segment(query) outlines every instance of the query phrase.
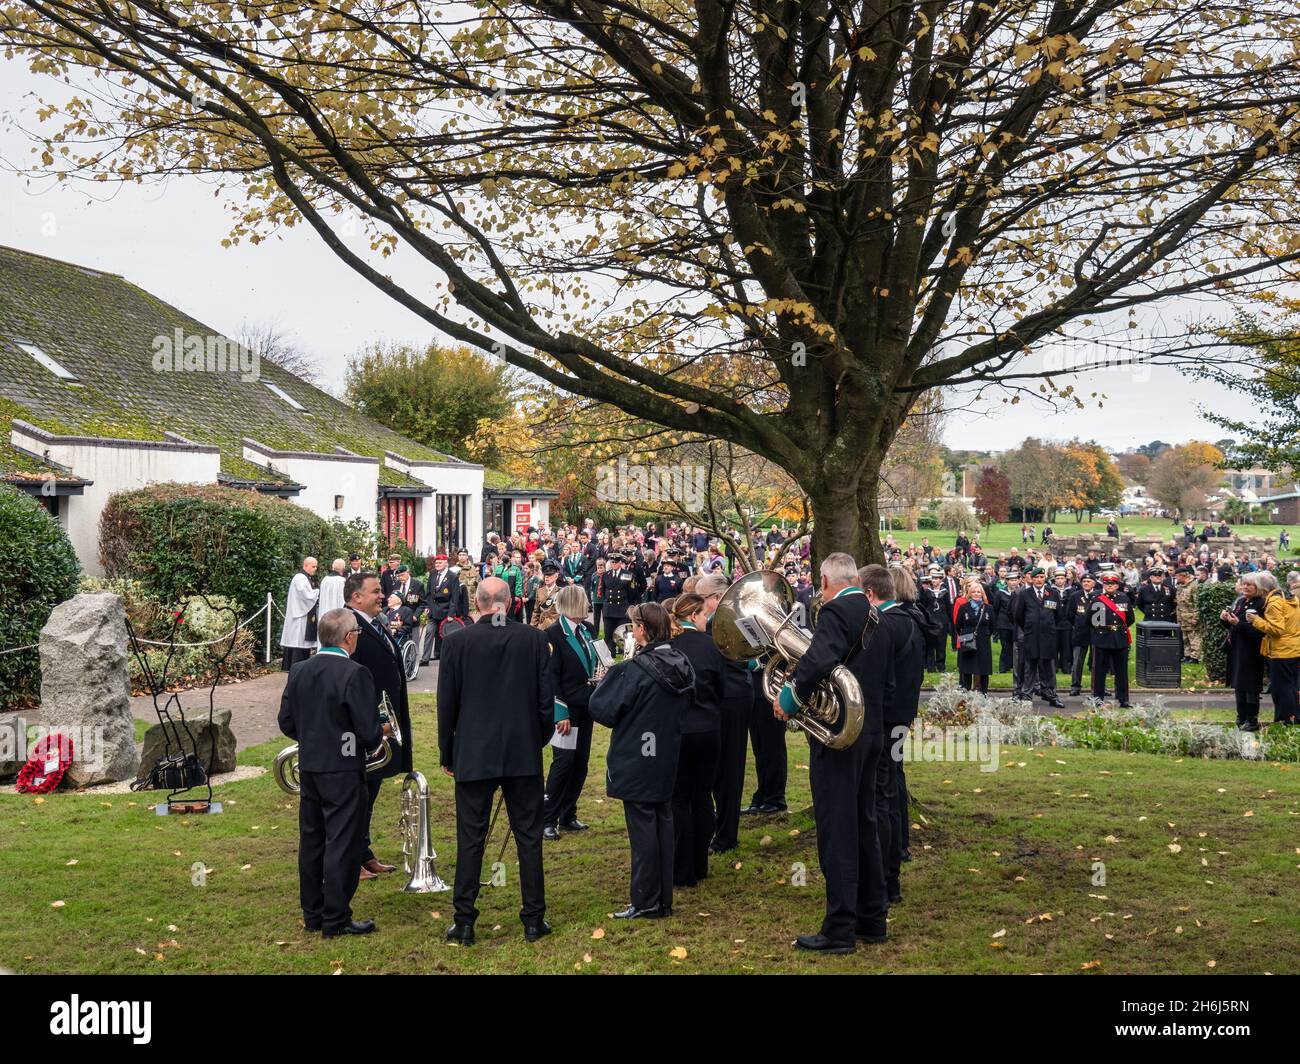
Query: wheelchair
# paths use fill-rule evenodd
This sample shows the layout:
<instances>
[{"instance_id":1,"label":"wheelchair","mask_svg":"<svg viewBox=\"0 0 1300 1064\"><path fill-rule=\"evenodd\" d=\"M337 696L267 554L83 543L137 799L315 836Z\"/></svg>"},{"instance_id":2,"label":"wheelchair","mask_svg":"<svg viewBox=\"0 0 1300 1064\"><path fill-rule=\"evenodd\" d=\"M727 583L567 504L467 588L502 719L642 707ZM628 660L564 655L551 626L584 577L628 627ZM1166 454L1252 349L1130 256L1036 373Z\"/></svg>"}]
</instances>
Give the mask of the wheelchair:
<instances>
[{"instance_id":1,"label":"wheelchair","mask_svg":"<svg viewBox=\"0 0 1300 1064\"><path fill-rule=\"evenodd\" d=\"M421 624L416 626L409 635L404 629L399 629L392 634L399 654L405 679L409 682L416 678L419 667L419 653L425 625Z\"/></svg>"}]
</instances>

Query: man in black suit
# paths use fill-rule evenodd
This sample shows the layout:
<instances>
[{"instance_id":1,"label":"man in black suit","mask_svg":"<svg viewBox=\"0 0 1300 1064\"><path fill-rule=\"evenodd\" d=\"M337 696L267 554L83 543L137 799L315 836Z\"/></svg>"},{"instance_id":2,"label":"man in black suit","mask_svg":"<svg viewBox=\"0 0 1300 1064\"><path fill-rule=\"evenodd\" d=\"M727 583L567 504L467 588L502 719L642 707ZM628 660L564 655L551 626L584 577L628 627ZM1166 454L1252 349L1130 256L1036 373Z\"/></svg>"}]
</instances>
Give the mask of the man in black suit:
<instances>
[{"instance_id":1,"label":"man in black suit","mask_svg":"<svg viewBox=\"0 0 1300 1064\"><path fill-rule=\"evenodd\" d=\"M408 607L418 616L421 610L426 606L424 586L421 581L412 577L407 565L400 565L397 572L392 592L401 595L403 605Z\"/></svg>"},{"instance_id":2,"label":"man in black suit","mask_svg":"<svg viewBox=\"0 0 1300 1064\"><path fill-rule=\"evenodd\" d=\"M371 811L380 792L384 778L410 773L412 766L412 738L406 681L399 653L382 610L380 581L373 573L363 572L349 575L344 584L345 604L356 616L361 628L352 658L370 672L377 698L386 693L401 730L403 744L395 748L393 758L385 769L367 774L366 783ZM383 872L394 872L396 867L379 861L371 848L368 813L360 877L368 880Z\"/></svg>"},{"instance_id":3,"label":"man in black suit","mask_svg":"<svg viewBox=\"0 0 1300 1064\"><path fill-rule=\"evenodd\" d=\"M428 622L433 633L426 631L421 665L428 664L430 652L434 660L440 660L442 637L439 633L440 623L459 608L460 592L458 576L448 570L448 560L446 554L438 554L434 561L434 569L428 578L427 598L428 606Z\"/></svg>"},{"instance_id":4,"label":"man in black suit","mask_svg":"<svg viewBox=\"0 0 1300 1064\"><path fill-rule=\"evenodd\" d=\"M1023 630L1023 655L1025 667L1024 685L1029 688L1036 680L1040 694L1052 708L1064 708L1064 704L1059 698L1056 685L1057 617L1063 608L1059 592L1055 587L1046 586L1046 571L1040 566L1030 572L1030 585L1022 589L1016 597L1013 606L1013 618L1017 626Z\"/></svg>"},{"instance_id":5,"label":"man in black suit","mask_svg":"<svg viewBox=\"0 0 1300 1064\"><path fill-rule=\"evenodd\" d=\"M366 753L378 747L387 726L380 727L374 684L368 671L349 657L358 643L359 623L349 609L328 610L318 621L319 654L291 667L277 720L282 733L299 742L300 814L299 876L304 926L309 931L322 931L325 937L366 934L376 929L372 920L353 921L350 903L358 884L361 855L368 816L365 764Z\"/></svg>"},{"instance_id":6,"label":"man in black suit","mask_svg":"<svg viewBox=\"0 0 1300 1064\"><path fill-rule=\"evenodd\" d=\"M454 896L455 919L446 939L468 946L473 943L481 869L494 795L501 789L517 849L522 900L521 916L527 941L535 941L552 930L546 922L542 849L544 794L541 751L555 732L554 690L549 666L550 646L544 631L510 619L511 590L503 580L491 576L480 583L475 596L480 615L476 623L450 634L444 644L439 676L437 705L440 759L444 771L456 781L457 851Z\"/></svg>"},{"instance_id":7,"label":"man in black suit","mask_svg":"<svg viewBox=\"0 0 1300 1064\"><path fill-rule=\"evenodd\" d=\"M785 720L801 711L819 684L843 663L860 683L866 707L862 733L852 745L838 751L816 741L809 743L810 772L819 859L826 886L826 913L820 933L796 938L796 948L839 954L854 952L856 937L872 943L885 942L888 906L884 870L876 820L876 780L884 743L883 693L895 651L891 633L880 626L868 633L877 607L894 599L892 577L883 566L867 566L864 589L858 585L858 566L848 554L830 553L821 563L822 604L811 643L799 661L792 682L785 685L772 708L778 719Z\"/></svg>"}]
</instances>

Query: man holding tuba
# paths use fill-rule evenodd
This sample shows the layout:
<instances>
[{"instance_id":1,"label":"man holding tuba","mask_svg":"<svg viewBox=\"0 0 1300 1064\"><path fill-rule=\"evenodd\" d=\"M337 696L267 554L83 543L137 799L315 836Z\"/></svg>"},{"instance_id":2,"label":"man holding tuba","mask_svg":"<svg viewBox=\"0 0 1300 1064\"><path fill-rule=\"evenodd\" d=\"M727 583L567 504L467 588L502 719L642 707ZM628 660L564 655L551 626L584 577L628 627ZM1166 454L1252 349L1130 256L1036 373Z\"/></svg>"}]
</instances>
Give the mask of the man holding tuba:
<instances>
[{"instance_id":1,"label":"man holding tuba","mask_svg":"<svg viewBox=\"0 0 1300 1064\"><path fill-rule=\"evenodd\" d=\"M885 941L887 908L884 873L875 819L875 785L884 742L882 692L890 661L889 639L878 639L872 624L875 611L892 603L893 587L889 571L879 564L865 567L861 587L855 560L846 553L831 553L820 563L821 605L811 643L798 662L791 682L785 684L773 705L774 714L783 721L798 714L837 666L844 664L860 684L865 706L864 722L858 740L839 751L819 742L810 742L810 777L818 839L818 853L827 895L826 915L820 933L797 937L796 948L838 954L853 953L856 938L876 943Z\"/></svg>"},{"instance_id":2,"label":"man holding tuba","mask_svg":"<svg viewBox=\"0 0 1300 1064\"><path fill-rule=\"evenodd\" d=\"M380 724L375 688L368 669L349 659L358 642L359 624L353 612L339 607L324 614L318 623L319 654L291 666L277 721L282 732L299 743L300 815L299 873L304 927L309 931L322 931L325 937L366 934L376 930L372 920L353 921L350 902L357 888L369 812L365 767L366 752L378 746L387 727Z\"/></svg>"}]
</instances>

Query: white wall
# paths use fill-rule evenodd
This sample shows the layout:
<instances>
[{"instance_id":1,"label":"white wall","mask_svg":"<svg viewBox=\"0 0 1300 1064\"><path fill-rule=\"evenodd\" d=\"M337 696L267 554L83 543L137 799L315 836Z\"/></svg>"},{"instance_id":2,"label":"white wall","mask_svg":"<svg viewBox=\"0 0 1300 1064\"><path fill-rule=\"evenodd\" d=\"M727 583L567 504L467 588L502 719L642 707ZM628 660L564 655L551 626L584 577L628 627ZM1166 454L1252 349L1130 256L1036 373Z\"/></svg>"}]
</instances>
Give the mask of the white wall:
<instances>
[{"instance_id":1,"label":"white wall","mask_svg":"<svg viewBox=\"0 0 1300 1064\"><path fill-rule=\"evenodd\" d=\"M11 442L16 446L43 456L47 451L50 460L71 469L74 476L94 482L84 488L83 495L66 497L66 530L83 569L90 575L101 575L103 571L99 561L99 520L110 495L117 492L165 482L215 485L221 458L216 448L187 444L145 441L123 441L57 436L12 425Z\"/></svg>"},{"instance_id":2,"label":"white wall","mask_svg":"<svg viewBox=\"0 0 1300 1064\"><path fill-rule=\"evenodd\" d=\"M378 492L379 460L342 454L305 454L297 452L280 452L246 440L243 449L245 459L268 466L304 487L291 501L328 520L336 517L346 523L358 518L374 529ZM343 496L343 507L336 510L334 498L339 495Z\"/></svg>"},{"instance_id":3,"label":"white wall","mask_svg":"<svg viewBox=\"0 0 1300 1064\"><path fill-rule=\"evenodd\" d=\"M467 496L465 517L464 544L475 557L483 541L482 515L483 505L483 467L475 464L412 461L390 452L386 457L387 464L434 488L436 495L420 500L417 517L421 537L428 553L445 550L449 545L436 542L437 494Z\"/></svg>"}]
</instances>

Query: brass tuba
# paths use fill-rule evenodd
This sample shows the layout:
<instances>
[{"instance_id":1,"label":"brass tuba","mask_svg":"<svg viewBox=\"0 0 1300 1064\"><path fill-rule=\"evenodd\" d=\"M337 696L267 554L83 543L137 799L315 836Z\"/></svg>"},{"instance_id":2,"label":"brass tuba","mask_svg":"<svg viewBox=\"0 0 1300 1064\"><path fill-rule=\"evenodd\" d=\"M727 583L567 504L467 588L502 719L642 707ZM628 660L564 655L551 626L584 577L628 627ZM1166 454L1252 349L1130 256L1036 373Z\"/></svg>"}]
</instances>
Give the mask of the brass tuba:
<instances>
[{"instance_id":1,"label":"brass tuba","mask_svg":"<svg viewBox=\"0 0 1300 1064\"><path fill-rule=\"evenodd\" d=\"M775 701L786 682L792 678L798 661L810 646L811 636L794 622L797 605L792 588L782 574L771 570L756 570L734 583L720 600L712 621L712 636L720 652L730 660L741 661L768 654L763 676L764 692L769 701ZM801 729L832 750L852 747L861 732L864 718L864 698L858 681L842 663L818 687L800 714L789 719L789 730Z\"/></svg>"},{"instance_id":2,"label":"brass tuba","mask_svg":"<svg viewBox=\"0 0 1300 1064\"><path fill-rule=\"evenodd\" d=\"M433 848L431 822L429 810L430 798L427 782L423 774L413 771L406 776L400 796L399 833L401 837L404 868L410 879L404 889L404 893L429 893L444 892L451 889L439 876L434 863L436 854Z\"/></svg>"},{"instance_id":3,"label":"brass tuba","mask_svg":"<svg viewBox=\"0 0 1300 1064\"><path fill-rule=\"evenodd\" d=\"M402 745L403 739L397 715L393 711L386 692L381 692L381 700L378 708L381 721L389 723L392 729L392 736L383 736L379 747L367 756L365 766L366 773L377 771L387 766L393 757L393 744ZM274 762L273 771L276 782L285 793L298 797L301 789L298 766L299 745L295 743L280 751Z\"/></svg>"}]
</instances>

